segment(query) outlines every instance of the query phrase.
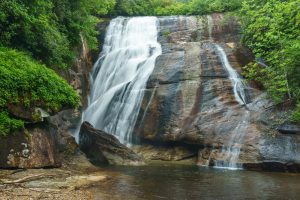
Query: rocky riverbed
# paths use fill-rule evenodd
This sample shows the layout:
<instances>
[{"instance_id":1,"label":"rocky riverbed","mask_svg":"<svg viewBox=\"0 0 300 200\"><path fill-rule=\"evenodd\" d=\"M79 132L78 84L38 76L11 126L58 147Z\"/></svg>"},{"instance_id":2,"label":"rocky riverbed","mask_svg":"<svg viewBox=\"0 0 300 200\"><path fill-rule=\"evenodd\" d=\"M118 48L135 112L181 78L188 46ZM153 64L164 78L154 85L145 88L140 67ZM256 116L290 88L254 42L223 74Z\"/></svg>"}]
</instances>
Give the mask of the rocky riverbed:
<instances>
[{"instance_id":1,"label":"rocky riverbed","mask_svg":"<svg viewBox=\"0 0 300 200\"><path fill-rule=\"evenodd\" d=\"M0 192L1 200L26 200L30 199L34 200L43 199L63 199L61 200L70 199L93 199L93 196L89 188L103 184L109 179L110 175L109 175L99 168L94 166L81 154L64 161L61 168L43 169L35 169L3 170L0 171Z\"/></svg>"}]
</instances>

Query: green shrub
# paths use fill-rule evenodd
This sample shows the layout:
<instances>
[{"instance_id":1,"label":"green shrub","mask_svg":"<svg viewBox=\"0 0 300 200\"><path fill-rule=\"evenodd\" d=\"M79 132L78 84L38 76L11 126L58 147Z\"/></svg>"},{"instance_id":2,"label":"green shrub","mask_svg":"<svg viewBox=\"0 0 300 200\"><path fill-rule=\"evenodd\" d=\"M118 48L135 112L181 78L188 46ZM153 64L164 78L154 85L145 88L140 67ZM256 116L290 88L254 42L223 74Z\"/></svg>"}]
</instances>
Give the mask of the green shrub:
<instances>
[{"instance_id":1,"label":"green shrub","mask_svg":"<svg viewBox=\"0 0 300 200\"><path fill-rule=\"evenodd\" d=\"M54 71L35 61L27 55L18 51L2 47L0 47L0 111L1 115L0 124L1 122L0 129L2 135L14 130L18 127L23 127L21 121L10 116L7 109L7 105L19 105L29 110L36 107L39 107L51 113L55 113L64 108L73 107L77 107L79 104L80 98L73 89L65 80L57 75ZM5 125L6 121L9 124Z\"/></svg>"},{"instance_id":2,"label":"green shrub","mask_svg":"<svg viewBox=\"0 0 300 200\"><path fill-rule=\"evenodd\" d=\"M215 12L223 12L232 11L237 9L241 7L242 0L229 0L227 1L219 0L163 0L118 0L116 6L116 13L119 15L133 16L140 15L142 16L147 15L157 15L161 16L178 15L198 15L207 14Z\"/></svg>"},{"instance_id":3,"label":"green shrub","mask_svg":"<svg viewBox=\"0 0 300 200\"><path fill-rule=\"evenodd\" d=\"M96 25L99 21L94 15L106 15L115 5L115 0L51 0L47 1L41 0L0 0L0 45L10 47L29 52L35 59L40 60L49 67L65 69L72 63L76 54L76 49L81 43L80 33L86 38L89 46L92 50L97 47L97 39L98 34L96 30Z\"/></svg>"},{"instance_id":4,"label":"green shrub","mask_svg":"<svg viewBox=\"0 0 300 200\"><path fill-rule=\"evenodd\" d=\"M249 78L258 81L268 92L275 102L282 102L288 98L293 100L296 102L300 100L300 30L300 2L297 0L289 0L285 1L277 0L246 0L243 4L241 12L241 17L243 28L243 41L254 53L257 58L264 61L266 66L263 67L256 64L247 66L246 68L245 75ZM299 103L292 117L294 121L299 118Z\"/></svg>"},{"instance_id":5,"label":"green shrub","mask_svg":"<svg viewBox=\"0 0 300 200\"><path fill-rule=\"evenodd\" d=\"M297 105L295 110L292 114L291 120L294 122L299 122L300 120L300 101Z\"/></svg>"},{"instance_id":6,"label":"green shrub","mask_svg":"<svg viewBox=\"0 0 300 200\"><path fill-rule=\"evenodd\" d=\"M7 136L8 134L23 128L24 126L24 122L21 120L16 119L9 117L8 113L6 112L0 112L0 137L3 136Z\"/></svg>"}]
</instances>

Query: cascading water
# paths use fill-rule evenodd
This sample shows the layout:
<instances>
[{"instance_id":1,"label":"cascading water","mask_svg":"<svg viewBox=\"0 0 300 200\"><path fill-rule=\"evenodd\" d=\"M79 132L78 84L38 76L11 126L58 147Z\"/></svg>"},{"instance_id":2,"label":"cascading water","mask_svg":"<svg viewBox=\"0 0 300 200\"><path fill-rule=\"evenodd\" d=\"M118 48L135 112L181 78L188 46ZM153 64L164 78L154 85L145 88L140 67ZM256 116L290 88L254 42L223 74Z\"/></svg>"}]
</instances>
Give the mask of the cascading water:
<instances>
[{"instance_id":1,"label":"cascading water","mask_svg":"<svg viewBox=\"0 0 300 200\"><path fill-rule=\"evenodd\" d=\"M212 19L211 15L207 15L207 22L208 26L209 40L212 41L213 41L212 32L213 34L213 17Z\"/></svg>"},{"instance_id":2,"label":"cascading water","mask_svg":"<svg viewBox=\"0 0 300 200\"><path fill-rule=\"evenodd\" d=\"M131 144L131 136L140 108L141 102L143 98L147 81L155 66L156 59L162 52L160 44L157 41L158 32L157 27L158 21L156 17L139 17L129 18L119 17L111 21L107 32L102 52L94 67L91 80L92 86L89 102L89 106L83 114L82 121L88 121L97 128L114 135L123 143L127 144Z\"/></svg>"},{"instance_id":3,"label":"cascading water","mask_svg":"<svg viewBox=\"0 0 300 200\"><path fill-rule=\"evenodd\" d=\"M246 110L240 121L238 123L234 130L231 133L231 137L227 145L222 147L221 154L222 161L216 161L215 163L215 167L217 168L238 169L242 169L242 166L237 163L240 153L244 139L249 123L250 116L250 112Z\"/></svg>"},{"instance_id":4,"label":"cascading water","mask_svg":"<svg viewBox=\"0 0 300 200\"><path fill-rule=\"evenodd\" d=\"M224 145L221 152L222 161L216 161L215 167L219 168L236 169L243 168L237 164L245 134L246 134L250 116L250 112L246 109L242 117L235 128L231 133L231 137L229 140L228 144ZM227 71L229 75L229 79L231 80L233 86L233 90L236 101L241 105L247 105L247 96L245 92L247 86L243 82L238 73L234 70L230 64L226 54L223 48L219 45L215 43L215 48L217 52L218 56L221 61L222 65Z\"/></svg>"},{"instance_id":5,"label":"cascading water","mask_svg":"<svg viewBox=\"0 0 300 200\"><path fill-rule=\"evenodd\" d=\"M215 43L215 47L217 51L217 53L221 61L223 66L227 71L229 75L229 79L231 80L233 87L234 95L237 102L242 105L246 105L247 103L247 97L245 91L246 87L243 81L239 76L239 75L232 67L229 62L225 52L223 48L220 45L216 44Z\"/></svg>"}]
</instances>

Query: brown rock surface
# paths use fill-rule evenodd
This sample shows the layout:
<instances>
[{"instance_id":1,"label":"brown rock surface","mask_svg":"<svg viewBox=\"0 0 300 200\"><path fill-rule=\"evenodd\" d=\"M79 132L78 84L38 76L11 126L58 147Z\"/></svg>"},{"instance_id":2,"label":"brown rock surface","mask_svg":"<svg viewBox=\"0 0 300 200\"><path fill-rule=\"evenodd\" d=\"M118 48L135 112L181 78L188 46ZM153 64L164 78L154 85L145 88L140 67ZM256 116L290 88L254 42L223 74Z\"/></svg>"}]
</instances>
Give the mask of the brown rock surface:
<instances>
[{"instance_id":1,"label":"brown rock surface","mask_svg":"<svg viewBox=\"0 0 300 200\"><path fill-rule=\"evenodd\" d=\"M120 165L139 165L143 164L141 157L136 154L130 149L124 145L119 142L117 138L110 134L108 134L100 130L94 129L92 125L87 122L84 122L81 127L79 135L79 144L80 148L87 156L93 163L103 164Z\"/></svg>"},{"instance_id":2,"label":"brown rock surface","mask_svg":"<svg viewBox=\"0 0 300 200\"><path fill-rule=\"evenodd\" d=\"M240 105L235 99L232 83L226 70L222 65L222 61L215 46L216 43L223 48L231 65L236 71L241 72L241 67L253 59L250 51L240 45L240 24L234 19L225 20L223 14L214 14L210 16L194 17L160 17L160 30L159 41L162 45L163 53L158 57L155 68L148 82L138 121L135 128L134 135L138 142L165 143L190 144L199 146L199 164L213 165L217 160L226 161L226 155L221 150L229 145L234 148L240 147L241 151L238 162L246 165L268 163L293 163L300 164L300 135L282 135L276 131L276 119L284 119L284 111L278 111L262 92L250 82L245 89L247 96L247 106ZM237 140L241 142L230 143Z\"/></svg>"},{"instance_id":3,"label":"brown rock surface","mask_svg":"<svg viewBox=\"0 0 300 200\"><path fill-rule=\"evenodd\" d=\"M20 131L6 137L1 138L0 143L1 148L0 155L0 168L34 168L53 167L57 167L61 165L61 161L59 157L58 150L56 134L52 131L50 129L47 123L43 123L42 125L31 128L27 128L26 130Z\"/></svg>"}]
</instances>

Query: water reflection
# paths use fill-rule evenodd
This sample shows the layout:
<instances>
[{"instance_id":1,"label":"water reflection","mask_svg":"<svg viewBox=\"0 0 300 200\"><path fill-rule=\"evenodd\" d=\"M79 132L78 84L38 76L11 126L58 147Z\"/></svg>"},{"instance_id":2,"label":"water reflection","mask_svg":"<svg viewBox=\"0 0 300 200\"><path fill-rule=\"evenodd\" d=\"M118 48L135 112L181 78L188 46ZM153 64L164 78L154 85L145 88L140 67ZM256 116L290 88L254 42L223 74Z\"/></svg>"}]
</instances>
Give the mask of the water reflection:
<instances>
[{"instance_id":1,"label":"water reflection","mask_svg":"<svg viewBox=\"0 0 300 200\"><path fill-rule=\"evenodd\" d=\"M271 173L244 171L234 171L217 169L201 168L190 166L145 166L141 167L116 167L108 170L120 172L120 176L114 177L106 183L94 189L95 199L108 199L112 200L117 199L131 200L174 199L186 200L203 199L299 199L300 195L300 175L292 174Z\"/></svg>"}]
</instances>

